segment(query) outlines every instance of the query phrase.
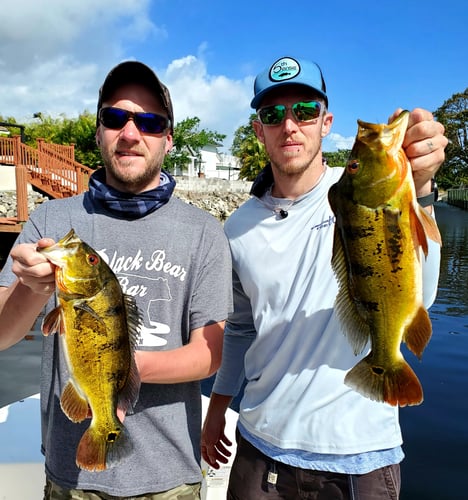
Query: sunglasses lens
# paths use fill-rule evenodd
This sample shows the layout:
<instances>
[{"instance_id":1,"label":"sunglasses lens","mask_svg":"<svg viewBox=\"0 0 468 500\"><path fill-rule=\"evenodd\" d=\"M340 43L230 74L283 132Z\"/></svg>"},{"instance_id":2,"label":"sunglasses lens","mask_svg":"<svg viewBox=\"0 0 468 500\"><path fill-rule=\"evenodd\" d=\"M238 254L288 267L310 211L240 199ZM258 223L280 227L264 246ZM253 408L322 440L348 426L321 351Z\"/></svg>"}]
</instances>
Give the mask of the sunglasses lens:
<instances>
[{"instance_id":1,"label":"sunglasses lens","mask_svg":"<svg viewBox=\"0 0 468 500\"><path fill-rule=\"evenodd\" d=\"M286 107L283 105L274 105L272 106L268 106L263 108L259 110L258 115L261 122L266 125L275 125L280 124L283 120L286 114Z\"/></svg>"},{"instance_id":2,"label":"sunglasses lens","mask_svg":"<svg viewBox=\"0 0 468 500\"><path fill-rule=\"evenodd\" d=\"M155 134L163 132L168 126L168 119L161 115L150 113L136 113L134 117L135 123L139 130L144 133L150 133Z\"/></svg>"},{"instance_id":3,"label":"sunglasses lens","mask_svg":"<svg viewBox=\"0 0 468 500\"><path fill-rule=\"evenodd\" d=\"M102 124L107 128L113 129L115 130L123 128L129 118L129 114L127 111L117 108L107 107L109 108L102 108L99 112L99 119Z\"/></svg>"},{"instance_id":4,"label":"sunglasses lens","mask_svg":"<svg viewBox=\"0 0 468 500\"><path fill-rule=\"evenodd\" d=\"M99 112L99 120L106 128L118 130L123 128L130 118L133 118L135 125L141 132L146 133L157 134L162 132L168 128L169 124L169 119L161 115L153 113L145 113L141 112L133 113L129 111L118 108L110 107L102 108Z\"/></svg>"},{"instance_id":5,"label":"sunglasses lens","mask_svg":"<svg viewBox=\"0 0 468 500\"><path fill-rule=\"evenodd\" d=\"M293 104L291 108L294 116L298 122L306 122L314 120L320 116L321 108L320 102L316 101L306 101ZM273 105L259 109L258 116L263 125L277 125L283 122L286 115L287 108L283 105Z\"/></svg>"},{"instance_id":6,"label":"sunglasses lens","mask_svg":"<svg viewBox=\"0 0 468 500\"><path fill-rule=\"evenodd\" d=\"M295 103L292 107L293 112L298 121L305 122L313 120L319 117L321 110L321 106L319 102L315 101L308 101L306 102L301 102Z\"/></svg>"}]
</instances>

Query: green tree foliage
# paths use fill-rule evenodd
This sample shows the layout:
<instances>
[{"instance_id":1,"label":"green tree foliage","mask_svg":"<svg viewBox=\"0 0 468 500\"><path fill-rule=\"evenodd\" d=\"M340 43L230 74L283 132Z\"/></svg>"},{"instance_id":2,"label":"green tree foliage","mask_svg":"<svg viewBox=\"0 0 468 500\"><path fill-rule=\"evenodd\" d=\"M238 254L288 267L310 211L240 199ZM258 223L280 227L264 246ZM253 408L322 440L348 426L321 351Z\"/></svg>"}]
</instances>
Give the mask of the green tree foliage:
<instances>
[{"instance_id":1,"label":"green tree foliage","mask_svg":"<svg viewBox=\"0 0 468 500\"><path fill-rule=\"evenodd\" d=\"M445 101L442 106L435 111L434 114L438 121L444 125L445 129L445 133L449 140L449 143L445 151L446 157L445 162L437 174L437 179L439 186L446 188L468 186L468 87L464 92L452 94L452 97Z\"/></svg>"},{"instance_id":2,"label":"green tree foliage","mask_svg":"<svg viewBox=\"0 0 468 500\"><path fill-rule=\"evenodd\" d=\"M36 147L37 139L43 139L47 142L51 143L67 145L75 144L75 160L91 168L95 168L101 164L101 159L100 152L95 141L96 119L96 115L85 111L76 119L72 119L62 116L59 118L54 118L37 112L35 116L37 120L27 125L25 131L25 142L32 147Z\"/></svg>"},{"instance_id":3,"label":"green tree foliage","mask_svg":"<svg viewBox=\"0 0 468 500\"><path fill-rule=\"evenodd\" d=\"M239 172L239 178L249 181L253 181L262 169L269 161L264 145L259 141L255 135L246 138L243 142L239 150L238 156L241 166Z\"/></svg>"},{"instance_id":4,"label":"green tree foliage","mask_svg":"<svg viewBox=\"0 0 468 500\"><path fill-rule=\"evenodd\" d=\"M235 132L231 149L232 156L239 158L241 166L239 173L239 178L249 181L254 180L263 167L268 163L269 159L265 149L262 143L257 138L252 125L252 122L257 119L256 114L251 114L247 125L240 126Z\"/></svg>"},{"instance_id":5,"label":"green tree foliage","mask_svg":"<svg viewBox=\"0 0 468 500\"><path fill-rule=\"evenodd\" d=\"M197 116L192 118L187 118L175 125L173 136L173 148L166 156L164 161L163 168L170 172L180 172L185 170L192 160L194 155L200 161L199 153L200 149L210 144L216 145L220 145L226 136L206 129L199 130L200 120Z\"/></svg>"},{"instance_id":6,"label":"green tree foliage","mask_svg":"<svg viewBox=\"0 0 468 500\"><path fill-rule=\"evenodd\" d=\"M323 152L323 156L326 160L328 165L331 167L344 167L348 160L351 150L347 149L340 149L335 152Z\"/></svg>"},{"instance_id":7,"label":"green tree foliage","mask_svg":"<svg viewBox=\"0 0 468 500\"><path fill-rule=\"evenodd\" d=\"M252 122L257 119L257 114L251 114L249 118L248 124L240 126L235 132L231 148L232 155L238 157L243 141L251 137L256 135L253 129Z\"/></svg>"}]
</instances>

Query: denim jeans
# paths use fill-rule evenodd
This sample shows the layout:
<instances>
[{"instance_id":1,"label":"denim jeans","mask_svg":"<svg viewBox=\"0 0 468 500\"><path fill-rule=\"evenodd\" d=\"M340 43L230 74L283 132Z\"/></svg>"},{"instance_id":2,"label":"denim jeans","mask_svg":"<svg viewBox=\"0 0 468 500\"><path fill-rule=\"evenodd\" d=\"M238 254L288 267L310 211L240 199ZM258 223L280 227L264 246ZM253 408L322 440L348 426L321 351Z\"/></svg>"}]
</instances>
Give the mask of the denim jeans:
<instances>
[{"instance_id":1,"label":"denim jeans","mask_svg":"<svg viewBox=\"0 0 468 500\"><path fill-rule=\"evenodd\" d=\"M273 461L262 453L237 433L238 440L236 457L233 463L230 476L227 500L234 500L371 500L398 500L401 482L399 464L384 467L366 474L358 475L302 469ZM271 477L276 477L276 482Z\"/></svg>"}]
</instances>

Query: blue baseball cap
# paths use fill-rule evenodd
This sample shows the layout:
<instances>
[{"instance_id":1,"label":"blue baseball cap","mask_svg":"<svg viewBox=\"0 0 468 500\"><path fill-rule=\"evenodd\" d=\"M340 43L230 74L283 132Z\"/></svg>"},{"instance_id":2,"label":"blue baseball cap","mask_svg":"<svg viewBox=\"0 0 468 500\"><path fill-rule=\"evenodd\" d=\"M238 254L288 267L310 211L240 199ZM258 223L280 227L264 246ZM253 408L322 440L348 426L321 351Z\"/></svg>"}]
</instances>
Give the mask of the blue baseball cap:
<instances>
[{"instance_id":1,"label":"blue baseball cap","mask_svg":"<svg viewBox=\"0 0 468 500\"><path fill-rule=\"evenodd\" d=\"M326 85L320 68L316 63L289 57L282 57L274 62L270 67L266 69L256 77L254 84L254 92L255 96L251 102L251 107L257 110L262 100L268 92L278 87L292 84L301 85L310 88L323 97L328 107L328 99L326 93Z\"/></svg>"}]
</instances>

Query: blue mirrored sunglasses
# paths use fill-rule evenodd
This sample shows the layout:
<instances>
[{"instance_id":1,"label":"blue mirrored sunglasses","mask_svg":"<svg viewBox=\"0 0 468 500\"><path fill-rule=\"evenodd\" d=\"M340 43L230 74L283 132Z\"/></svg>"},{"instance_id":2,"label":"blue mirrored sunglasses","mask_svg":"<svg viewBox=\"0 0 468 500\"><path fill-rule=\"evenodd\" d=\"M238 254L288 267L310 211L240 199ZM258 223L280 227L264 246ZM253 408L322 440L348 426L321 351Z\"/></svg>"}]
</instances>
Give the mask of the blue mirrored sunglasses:
<instances>
[{"instance_id":1,"label":"blue mirrored sunglasses","mask_svg":"<svg viewBox=\"0 0 468 500\"><path fill-rule=\"evenodd\" d=\"M288 109L290 109L295 119L299 122L308 122L317 119L320 115L322 106L320 102L316 101L303 101L292 104L291 108L280 104L262 107L257 113L258 117L262 124L267 125L279 125L284 121Z\"/></svg>"},{"instance_id":2,"label":"blue mirrored sunglasses","mask_svg":"<svg viewBox=\"0 0 468 500\"><path fill-rule=\"evenodd\" d=\"M104 127L115 130L122 129L129 120L132 119L139 131L144 133L157 134L164 132L170 125L170 121L167 117L155 113L141 112L133 112L115 107L106 107L100 109L98 115L99 121Z\"/></svg>"}]
</instances>

